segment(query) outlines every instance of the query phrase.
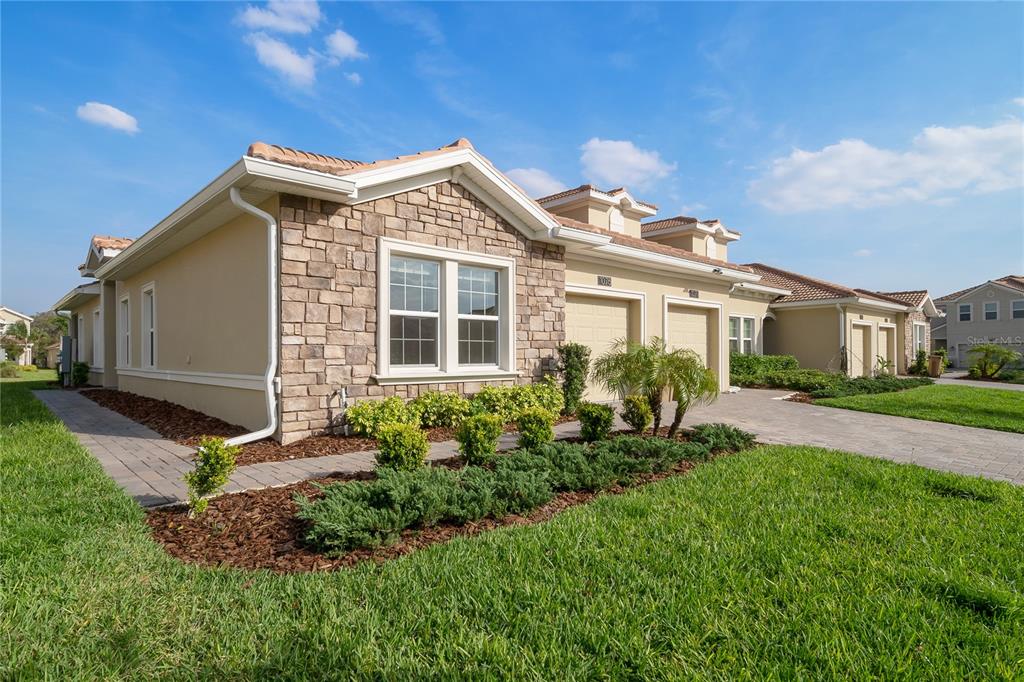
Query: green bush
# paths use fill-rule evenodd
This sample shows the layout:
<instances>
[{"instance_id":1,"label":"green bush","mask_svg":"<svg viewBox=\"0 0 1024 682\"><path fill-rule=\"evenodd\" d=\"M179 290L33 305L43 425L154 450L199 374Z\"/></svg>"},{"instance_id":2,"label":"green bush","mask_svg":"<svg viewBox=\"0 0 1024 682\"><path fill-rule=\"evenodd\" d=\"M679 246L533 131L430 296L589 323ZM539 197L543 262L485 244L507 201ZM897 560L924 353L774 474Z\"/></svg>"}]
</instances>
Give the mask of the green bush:
<instances>
[{"instance_id":1,"label":"green bush","mask_svg":"<svg viewBox=\"0 0 1024 682\"><path fill-rule=\"evenodd\" d=\"M236 459L241 447L226 444L224 438L203 437L193 459L194 469L183 476L188 489L188 505L193 516L204 513L208 505L208 497L226 485L236 465Z\"/></svg>"},{"instance_id":2,"label":"green bush","mask_svg":"<svg viewBox=\"0 0 1024 682\"><path fill-rule=\"evenodd\" d=\"M579 343L570 342L557 347L560 359L560 370L563 376L563 383L562 387L564 400L563 414L574 415L577 408L583 397L586 387L586 380L589 374L591 349L587 346Z\"/></svg>"},{"instance_id":3,"label":"green bush","mask_svg":"<svg viewBox=\"0 0 1024 682\"><path fill-rule=\"evenodd\" d=\"M0 378L17 378L19 374L16 364L10 361L3 361L0 365Z\"/></svg>"},{"instance_id":4,"label":"green bush","mask_svg":"<svg viewBox=\"0 0 1024 682\"><path fill-rule=\"evenodd\" d=\"M39 368L34 364L27 364L19 367L21 371L26 372L36 372Z\"/></svg>"},{"instance_id":5,"label":"green bush","mask_svg":"<svg viewBox=\"0 0 1024 682\"><path fill-rule=\"evenodd\" d=\"M411 470L423 466L430 447L427 437L420 428L411 424L396 423L381 425L377 431L378 450L376 454L377 466L404 470Z\"/></svg>"},{"instance_id":6,"label":"green bush","mask_svg":"<svg viewBox=\"0 0 1024 682\"><path fill-rule=\"evenodd\" d=\"M420 415L420 425L425 428L432 428L436 427L449 428L456 428L470 412L470 401L457 393L431 391L420 396L411 402L412 408Z\"/></svg>"},{"instance_id":7,"label":"green bush","mask_svg":"<svg viewBox=\"0 0 1024 682\"><path fill-rule=\"evenodd\" d=\"M736 375L731 377L732 383L739 386L750 387L767 387L807 392L835 386L844 381L846 377L842 374L826 372L815 369L795 369L791 370L782 370L746 375Z\"/></svg>"},{"instance_id":8,"label":"green bush","mask_svg":"<svg viewBox=\"0 0 1024 682\"><path fill-rule=\"evenodd\" d=\"M584 402L578 406L577 413L580 423L580 434L583 441L592 442L607 438L611 431L614 421L614 410L608 405Z\"/></svg>"},{"instance_id":9,"label":"green bush","mask_svg":"<svg viewBox=\"0 0 1024 682\"><path fill-rule=\"evenodd\" d=\"M968 354L972 359L971 369L977 369L979 378L994 378L1008 365L1012 365L1021 359L1021 354L1010 348L996 344L980 344L968 350Z\"/></svg>"},{"instance_id":10,"label":"green bush","mask_svg":"<svg viewBox=\"0 0 1024 682\"><path fill-rule=\"evenodd\" d=\"M649 402L646 397L635 394L626 396L620 414L622 418L631 429L638 433L642 432L650 426L653 420L653 416Z\"/></svg>"},{"instance_id":11,"label":"green bush","mask_svg":"<svg viewBox=\"0 0 1024 682\"><path fill-rule=\"evenodd\" d=\"M939 356L941 360L940 368L940 372L944 372L949 365L949 361L948 352L946 348L937 348L933 354Z\"/></svg>"},{"instance_id":12,"label":"green bush","mask_svg":"<svg viewBox=\"0 0 1024 682\"><path fill-rule=\"evenodd\" d=\"M486 463L493 458L497 450L498 441L503 432L503 423L499 416L492 414L478 414L465 419L459 427L456 434L460 452L467 463L476 465Z\"/></svg>"},{"instance_id":13,"label":"green bush","mask_svg":"<svg viewBox=\"0 0 1024 682\"><path fill-rule=\"evenodd\" d=\"M884 393L904 390L934 383L934 380L929 377L900 377L885 374L872 377L845 378L842 382L835 385L815 390L810 392L811 396L816 399L851 396L855 395Z\"/></svg>"},{"instance_id":14,"label":"green bush","mask_svg":"<svg viewBox=\"0 0 1024 682\"><path fill-rule=\"evenodd\" d=\"M529 408L522 411L518 417L517 424L519 433L518 448L534 448L554 440L553 424L555 415L542 408Z\"/></svg>"},{"instance_id":15,"label":"green bush","mask_svg":"<svg viewBox=\"0 0 1024 682\"><path fill-rule=\"evenodd\" d=\"M89 379L90 368L88 364L84 362L75 362L72 364L71 381L73 386L78 387L86 385Z\"/></svg>"},{"instance_id":16,"label":"green bush","mask_svg":"<svg viewBox=\"0 0 1024 682\"><path fill-rule=\"evenodd\" d=\"M690 442L705 446L710 452L736 452L751 447L755 438L754 434L745 431L727 424L718 423L714 424L701 424L694 427Z\"/></svg>"},{"instance_id":17,"label":"green bush","mask_svg":"<svg viewBox=\"0 0 1024 682\"><path fill-rule=\"evenodd\" d=\"M420 416L415 406L408 404L400 397L394 396L381 400L365 400L357 403L347 409L345 413L345 420L355 434L373 438L377 437L379 429L386 424L406 424L419 427L420 423Z\"/></svg>"},{"instance_id":18,"label":"green bush","mask_svg":"<svg viewBox=\"0 0 1024 682\"><path fill-rule=\"evenodd\" d=\"M790 355L755 355L732 352L730 356L730 375L743 375L762 374L770 372L799 369L799 364L795 357Z\"/></svg>"},{"instance_id":19,"label":"green bush","mask_svg":"<svg viewBox=\"0 0 1024 682\"><path fill-rule=\"evenodd\" d=\"M683 442L654 437L630 436L620 436L615 438L595 444L592 449L597 453L603 450L616 451L632 458L648 461L653 471L662 471L682 461L703 461L707 459L710 451L706 445L696 442Z\"/></svg>"},{"instance_id":20,"label":"green bush","mask_svg":"<svg viewBox=\"0 0 1024 682\"><path fill-rule=\"evenodd\" d=\"M925 376L928 372L928 353L923 349L919 349L916 353L914 361L907 370L908 374Z\"/></svg>"},{"instance_id":21,"label":"green bush","mask_svg":"<svg viewBox=\"0 0 1024 682\"><path fill-rule=\"evenodd\" d=\"M548 375L538 382L530 384L503 386L486 386L471 400L472 413L477 414L486 413L496 415L501 419L503 424L514 423L523 410L531 408L541 408L558 415L564 407L564 397L555 377Z\"/></svg>"}]
</instances>

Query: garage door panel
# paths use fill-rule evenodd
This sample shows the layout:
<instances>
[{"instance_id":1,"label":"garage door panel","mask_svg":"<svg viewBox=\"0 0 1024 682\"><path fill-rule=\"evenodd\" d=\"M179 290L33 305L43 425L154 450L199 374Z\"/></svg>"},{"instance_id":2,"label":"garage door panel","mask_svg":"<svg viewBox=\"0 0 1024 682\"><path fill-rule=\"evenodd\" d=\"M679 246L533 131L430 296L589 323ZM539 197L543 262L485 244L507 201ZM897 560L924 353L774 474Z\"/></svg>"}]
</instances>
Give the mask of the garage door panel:
<instances>
[{"instance_id":1,"label":"garage door panel","mask_svg":"<svg viewBox=\"0 0 1024 682\"><path fill-rule=\"evenodd\" d=\"M709 366L710 316L707 310L695 308L671 307L668 314L666 340L670 349L685 349L692 350L700 356L706 366Z\"/></svg>"},{"instance_id":2,"label":"garage door panel","mask_svg":"<svg viewBox=\"0 0 1024 682\"><path fill-rule=\"evenodd\" d=\"M609 350L618 339L629 338L629 318L630 302L616 299L575 295L568 295L566 301L566 341L580 343L591 348L591 362ZM589 400L602 401L618 398L596 383L588 380L586 396Z\"/></svg>"}]
</instances>

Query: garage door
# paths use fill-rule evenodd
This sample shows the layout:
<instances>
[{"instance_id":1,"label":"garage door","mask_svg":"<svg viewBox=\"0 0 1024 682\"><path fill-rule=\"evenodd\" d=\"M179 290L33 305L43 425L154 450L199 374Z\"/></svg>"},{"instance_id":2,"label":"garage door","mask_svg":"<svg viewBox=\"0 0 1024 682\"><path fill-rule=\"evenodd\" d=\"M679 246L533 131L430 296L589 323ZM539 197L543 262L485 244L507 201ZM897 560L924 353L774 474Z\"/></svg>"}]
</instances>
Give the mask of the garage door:
<instances>
[{"instance_id":1,"label":"garage door","mask_svg":"<svg viewBox=\"0 0 1024 682\"><path fill-rule=\"evenodd\" d=\"M705 366L709 366L709 329L710 315L706 309L675 306L669 308L666 340L669 347L674 349L679 348L691 350L698 354L704 362Z\"/></svg>"},{"instance_id":2,"label":"garage door","mask_svg":"<svg viewBox=\"0 0 1024 682\"><path fill-rule=\"evenodd\" d=\"M849 373L852 377L864 376L869 373L865 371L865 367L868 361L869 351L867 344L869 340L868 332L870 328L860 325L852 325L850 342L851 356L850 370Z\"/></svg>"},{"instance_id":3,"label":"garage door","mask_svg":"<svg viewBox=\"0 0 1024 682\"><path fill-rule=\"evenodd\" d=\"M883 360L894 364L888 371L892 374L896 374L895 359L895 330L892 328L879 328L879 344L878 355Z\"/></svg>"},{"instance_id":4,"label":"garage door","mask_svg":"<svg viewBox=\"0 0 1024 682\"><path fill-rule=\"evenodd\" d=\"M566 302L566 341L578 342L591 348L591 362L609 349L615 341L629 336L629 301L578 295L568 295ZM619 398L589 380L586 395L587 400L598 401L613 400Z\"/></svg>"}]
</instances>

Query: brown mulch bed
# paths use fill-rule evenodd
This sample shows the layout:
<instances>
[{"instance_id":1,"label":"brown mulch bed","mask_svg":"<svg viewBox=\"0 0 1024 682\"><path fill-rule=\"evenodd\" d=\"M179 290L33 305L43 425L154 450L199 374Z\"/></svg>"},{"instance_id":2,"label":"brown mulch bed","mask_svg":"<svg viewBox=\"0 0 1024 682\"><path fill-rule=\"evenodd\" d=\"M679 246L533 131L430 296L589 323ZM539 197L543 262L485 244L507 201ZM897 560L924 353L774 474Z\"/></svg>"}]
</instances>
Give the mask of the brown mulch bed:
<instances>
[{"instance_id":1,"label":"brown mulch bed","mask_svg":"<svg viewBox=\"0 0 1024 682\"><path fill-rule=\"evenodd\" d=\"M328 557L305 545L301 537L306 525L294 516L297 509L292 497L296 492L315 498L320 492L314 483L373 479L373 473L336 476L279 487L220 496L211 500L205 514L192 519L182 507L148 511L147 520L154 538L173 556L185 562L208 566L228 566L245 569L266 569L278 573L291 573L329 570L349 567L364 561L382 562L402 556L427 546L446 542L456 537L470 537L496 528L544 522L567 508L588 503L601 494L619 494L635 487L687 472L696 465L691 462L682 462L670 471L638 477L631 485L614 487L601 493L571 492L557 494L550 502L525 515L511 515L498 519L489 518L463 525L444 524L428 528L404 531L395 544L374 549L358 549L337 557ZM461 466L458 459L442 463L448 466Z\"/></svg>"},{"instance_id":2,"label":"brown mulch bed","mask_svg":"<svg viewBox=\"0 0 1024 682\"><path fill-rule=\"evenodd\" d=\"M785 398L787 401L803 403L808 404L813 404L813 400L812 396L808 393L802 392L797 392Z\"/></svg>"},{"instance_id":3,"label":"brown mulch bed","mask_svg":"<svg viewBox=\"0 0 1024 682\"><path fill-rule=\"evenodd\" d=\"M102 406L148 427L164 437L186 446L197 447L203 436L217 436L227 438L247 433L247 429L170 402L107 388L84 389L80 393ZM235 463L241 466L259 463L351 453L378 449L376 439L357 436L323 435L310 437L284 446L270 439L243 445ZM424 431L430 443L454 440L456 430L449 428L432 428ZM575 417L560 416L555 424L576 421ZM515 432L515 425L505 425L505 432Z\"/></svg>"}]
</instances>

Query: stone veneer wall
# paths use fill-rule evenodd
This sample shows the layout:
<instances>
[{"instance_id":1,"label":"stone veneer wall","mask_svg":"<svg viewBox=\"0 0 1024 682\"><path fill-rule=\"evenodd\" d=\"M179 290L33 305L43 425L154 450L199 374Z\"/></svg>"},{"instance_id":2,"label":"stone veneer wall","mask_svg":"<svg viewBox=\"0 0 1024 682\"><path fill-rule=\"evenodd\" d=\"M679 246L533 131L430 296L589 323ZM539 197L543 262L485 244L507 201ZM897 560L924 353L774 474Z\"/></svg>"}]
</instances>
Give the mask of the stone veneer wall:
<instances>
[{"instance_id":1,"label":"stone veneer wall","mask_svg":"<svg viewBox=\"0 0 1024 682\"><path fill-rule=\"evenodd\" d=\"M411 398L431 389L473 394L484 384L472 382L378 386L370 376L377 370L377 237L384 236L417 243L516 258L516 360L521 382L529 382L554 368L557 346L564 341L565 271L563 247L530 241L461 185L446 182L352 206L292 195L281 195L281 328L281 440L286 443L327 431L337 421L338 391L345 387L350 398L397 396Z\"/></svg>"},{"instance_id":2,"label":"stone veneer wall","mask_svg":"<svg viewBox=\"0 0 1024 682\"><path fill-rule=\"evenodd\" d=\"M916 353L914 349L913 326L915 321L925 323L925 348L930 354L931 348L931 326L929 318L922 312L918 311L905 314L904 345L904 352L905 364L903 370L907 372L916 359Z\"/></svg>"}]
</instances>

